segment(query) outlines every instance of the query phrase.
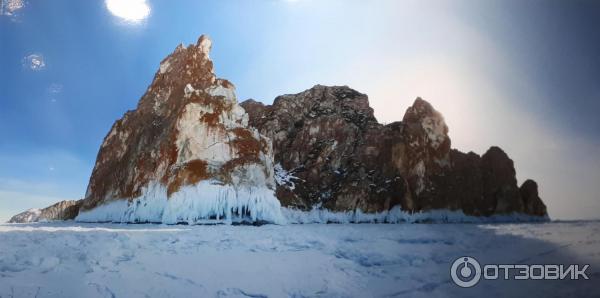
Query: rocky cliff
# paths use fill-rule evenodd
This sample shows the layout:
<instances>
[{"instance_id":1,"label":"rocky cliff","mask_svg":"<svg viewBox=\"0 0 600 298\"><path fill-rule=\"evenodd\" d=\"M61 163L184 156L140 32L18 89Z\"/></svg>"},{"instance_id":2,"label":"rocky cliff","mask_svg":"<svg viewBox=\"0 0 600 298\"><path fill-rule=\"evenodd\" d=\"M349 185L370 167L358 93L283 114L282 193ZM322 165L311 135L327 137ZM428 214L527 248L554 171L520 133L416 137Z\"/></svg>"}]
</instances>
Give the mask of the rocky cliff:
<instances>
[{"instance_id":1,"label":"rocky cliff","mask_svg":"<svg viewBox=\"0 0 600 298\"><path fill-rule=\"evenodd\" d=\"M162 61L152 83L140 100L136 109L128 112L114 124L102 143L77 220L84 221L194 223L204 220L240 220L278 222L282 220L279 203L274 194L275 186L272 161L272 146L270 140L259 134L257 130L248 127L248 116L237 102L233 84L214 75L212 62L209 57L212 42L205 36L201 36L196 44L177 47L174 52Z\"/></svg>"},{"instance_id":2,"label":"rocky cliff","mask_svg":"<svg viewBox=\"0 0 600 298\"><path fill-rule=\"evenodd\" d=\"M397 204L405 211L425 211L443 209L462 211L467 215L484 216L499 214L521 213L546 217L546 208L537 193L537 183L527 180L520 189L517 184L513 162L499 147L492 147L482 156L472 153L464 153L451 149L451 143L443 116L427 102L419 98L408 108L402 121L384 125L377 122L369 105L367 96L347 87L330 87L318 85L301 93L276 97L272 106L251 100L240 103L250 115L250 124L272 139L277 167L278 177L277 195L284 206L307 210L317 207L335 211L361 210L365 212L385 212Z\"/></svg>"},{"instance_id":3,"label":"rocky cliff","mask_svg":"<svg viewBox=\"0 0 600 298\"><path fill-rule=\"evenodd\" d=\"M15 216L14 221L31 221L75 218L80 221L115 222L197 223L205 221L285 222L280 206L295 210L322 210L361 213L384 213L394 209L409 214L422 211L449 210L475 216L486 216L517 213L546 218L546 208L539 197L536 183L530 179L518 188L513 162L499 147L492 147L481 156L452 149L447 126L442 115L423 99L417 98L400 121L385 125L378 123L366 95L347 87L316 86L301 93L277 97L271 106L250 99L238 105L233 84L215 76L209 54L212 42L203 35L196 44L177 47L174 52L162 61L153 81L133 111L129 111L113 125L101 145L85 196L80 202L54 205L41 211L31 211Z\"/></svg>"}]
</instances>

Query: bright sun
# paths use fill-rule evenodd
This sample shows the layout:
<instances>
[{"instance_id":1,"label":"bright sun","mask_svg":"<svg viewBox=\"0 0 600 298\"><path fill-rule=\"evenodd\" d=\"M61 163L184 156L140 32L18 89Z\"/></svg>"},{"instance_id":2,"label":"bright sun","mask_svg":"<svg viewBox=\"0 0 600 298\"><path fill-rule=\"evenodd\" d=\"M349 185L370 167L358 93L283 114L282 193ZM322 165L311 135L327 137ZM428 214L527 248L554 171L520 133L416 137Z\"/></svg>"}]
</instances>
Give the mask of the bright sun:
<instances>
[{"instance_id":1,"label":"bright sun","mask_svg":"<svg viewBox=\"0 0 600 298\"><path fill-rule=\"evenodd\" d=\"M149 15L150 11L150 7L145 0L105 0L106 7L112 14L125 20L129 22L138 22L144 19Z\"/></svg>"}]
</instances>

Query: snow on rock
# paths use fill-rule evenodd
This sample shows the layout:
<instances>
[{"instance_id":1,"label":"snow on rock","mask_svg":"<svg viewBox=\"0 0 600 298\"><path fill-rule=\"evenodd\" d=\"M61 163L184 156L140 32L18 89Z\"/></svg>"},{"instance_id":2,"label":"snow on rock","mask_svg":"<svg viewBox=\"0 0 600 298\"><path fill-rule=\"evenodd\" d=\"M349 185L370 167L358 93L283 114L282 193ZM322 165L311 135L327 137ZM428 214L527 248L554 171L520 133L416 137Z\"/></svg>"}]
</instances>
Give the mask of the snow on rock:
<instances>
[{"instance_id":1,"label":"snow on rock","mask_svg":"<svg viewBox=\"0 0 600 298\"><path fill-rule=\"evenodd\" d=\"M429 141L431 145L434 149L438 148L444 141L446 138L447 129L445 125L445 121L441 115L432 116L424 117L422 121L422 126L425 130L427 134Z\"/></svg>"},{"instance_id":2,"label":"snow on rock","mask_svg":"<svg viewBox=\"0 0 600 298\"><path fill-rule=\"evenodd\" d=\"M293 174L283 168L283 166L279 163L277 163L274 167L275 176L275 180L278 186L284 186L291 190L295 190L295 180L299 180L299 178L294 176Z\"/></svg>"},{"instance_id":3,"label":"snow on rock","mask_svg":"<svg viewBox=\"0 0 600 298\"><path fill-rule=\"evenodd\" d=\"M163 74L170 70L170 64L169 59L166 59L160 64L159 69L160 74Z\"/></svg>"},{"instance_id":4,"label":"snow on rock","mask_svg":"<svg viewBox=\"0 0 600 298\"><path fill-rule=\"evenodd\" d=\"M231 222L238 221L284 223L279 202L275 196L275 188L272 146L270 140L259 133L256 129L248 127L248 117L243 108L237 103L234 86L226 80L216 78L213 72L213 64L209 57L211 42L207 36L201 36L196 44L185 47L180 46L162 62L151 85L141 99L136 110L130 111L114 124L101 147L77 221L196 223L206 220Z\"/></svg>"},{"instance_id":5,"label":"snow on rock","mask_svg":"<svg viewBox=\"0 0 600 298\"><path fill-rule=\"evenodd\" d=\"M421 160L411 169L410 174L416 177L416 183L415 194L419 194L424 190L425 186L425 179L426 169L423 160Z\"/></svg>"},{"instance_id":6,"label":"snow on rock","mask_svg":"<svg viewBox=\"0 0 600 298\"><path fill-rule=\"evenodd\" d=\"M192 85L188 83L188 85L187 83L184 89L184 93L186 97L189 97L195 90Z\"/></svg>"},{"instance_id":7,"label":"snow on rock","mask_svg":"<svg viewBox=\"0 0 600 298\"><path fill-rule=\"evenodd\" d=\"M185 108L177 124L178 133L176 141L177 148L179 153L177 163L184 163L196 159L208 160L212 163L223 163L232 159L233 152L228 138L224 138L222 129L197 120L204 115L214 113L214 110L210 107L195 103L189 103ZM198 137L201 134L202 138Z\"/></svg>"},{"instance_id":8,"label":"snow on rock","mask_svg":"<svg viewBox=\"0 0 600 298\"><path fill-rule=\"evenodd\" d=\"M212 86L206 90L204 91L207 93L211 95L212 96L222 96L227 100L232 101L236 101L235 89L233 85L226 87L225 87L221 85L216 85L218 86Z\"/></svg>"}]
</instances>

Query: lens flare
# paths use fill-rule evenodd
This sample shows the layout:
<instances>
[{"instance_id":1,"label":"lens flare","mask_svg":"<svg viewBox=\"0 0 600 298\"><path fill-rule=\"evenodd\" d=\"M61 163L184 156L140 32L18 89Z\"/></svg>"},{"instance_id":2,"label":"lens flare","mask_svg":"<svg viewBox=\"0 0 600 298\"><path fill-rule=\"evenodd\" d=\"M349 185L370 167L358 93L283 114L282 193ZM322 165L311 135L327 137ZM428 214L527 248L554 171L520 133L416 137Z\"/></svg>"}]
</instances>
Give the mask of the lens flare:
<instances>
[{"instance_id":1,"label":"lens flare","mask_svg":"<svg viewBox=\"0 0 600 298\"><path fill-rule=\"evenodd\" d=\"M122 19L128 22L136 23L141 21L145 19L149 16L150 12L150 7L145 0L106 0L105 3L107 8L113 15Z\"/></svg>"}]
</instances>

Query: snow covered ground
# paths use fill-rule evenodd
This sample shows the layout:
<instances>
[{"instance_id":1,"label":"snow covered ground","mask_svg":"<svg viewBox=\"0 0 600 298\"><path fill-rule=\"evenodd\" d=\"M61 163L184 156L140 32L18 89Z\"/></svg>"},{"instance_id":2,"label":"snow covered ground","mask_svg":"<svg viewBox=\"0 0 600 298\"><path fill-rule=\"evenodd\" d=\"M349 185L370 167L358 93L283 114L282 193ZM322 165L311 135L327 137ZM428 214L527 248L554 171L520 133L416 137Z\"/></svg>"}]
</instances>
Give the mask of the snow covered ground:
<instances>
[{"instance_id":1,"label":"snow covered ground","mask_svg":"<svg viewBox=\"0 0 600 298\"><path fill-rule=\"evenodd\" d=\"M96 224L74 223L0 224L0 297L402 297L445 297L449 296L480 297L510 296L544 297L567 296L578 297L591 296L600 297L600 221L517 224L326 224L243 226L187 226ZM449 272L452 261L463 255L476 257L481 263L517 263L532 264L561 263L591 264L587 272L590 280L566 281L495 281L483 280L473 288L462 289L452 283Z\"/></svg>"}]
</instances>

